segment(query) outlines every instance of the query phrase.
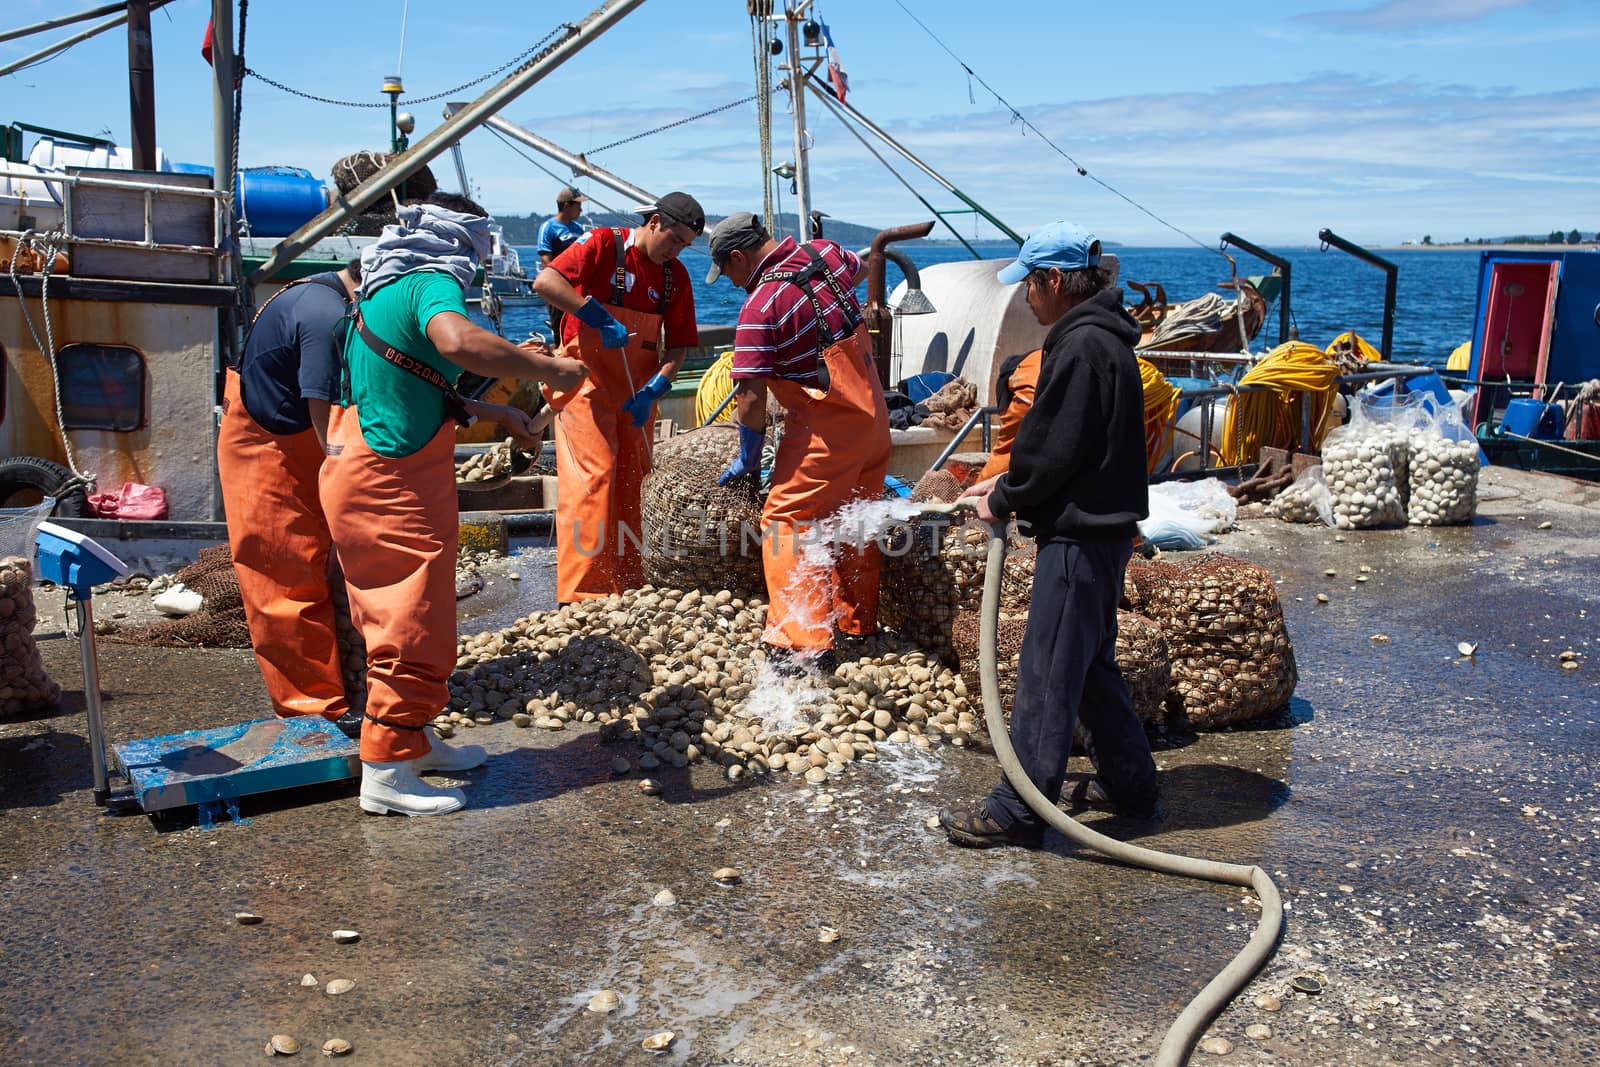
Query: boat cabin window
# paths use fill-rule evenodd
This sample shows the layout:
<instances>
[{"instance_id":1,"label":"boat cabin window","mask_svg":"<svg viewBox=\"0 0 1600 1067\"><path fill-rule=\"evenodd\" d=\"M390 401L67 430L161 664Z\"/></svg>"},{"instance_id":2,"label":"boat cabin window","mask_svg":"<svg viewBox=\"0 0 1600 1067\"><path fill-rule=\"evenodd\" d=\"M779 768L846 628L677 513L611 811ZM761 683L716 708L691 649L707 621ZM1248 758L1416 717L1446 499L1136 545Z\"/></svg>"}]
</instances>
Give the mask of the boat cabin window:
<instances>
[{"instance_id":1,"label":"boat cabin window","mask_svg":"<svg viewBox=\"0 0 1600 1067\"><path fill-rule=\"evenodd\" d=\"M144 425L145 367L143 355L129 346L76 343L65 346L57 353L62 428L68 430L90 429L126 432L137 430Z\"/></svg>"}]
</instances>

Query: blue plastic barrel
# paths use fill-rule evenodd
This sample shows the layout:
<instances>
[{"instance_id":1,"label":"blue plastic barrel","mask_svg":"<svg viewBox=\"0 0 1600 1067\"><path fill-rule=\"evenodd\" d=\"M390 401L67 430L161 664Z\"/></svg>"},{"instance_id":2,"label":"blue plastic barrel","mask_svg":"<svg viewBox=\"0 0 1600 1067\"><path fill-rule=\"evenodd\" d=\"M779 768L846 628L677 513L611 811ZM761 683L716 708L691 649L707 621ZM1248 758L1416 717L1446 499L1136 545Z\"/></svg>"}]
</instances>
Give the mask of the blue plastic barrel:
<instances>
[{"instance_id":1,"label":"blue plastic barrel","mask_svg":"<svg viewBox=\"0 0 1600 1067\"><path fill-rule=\"evenodd\" d=\"M244 169L236 176L235 191L240 206L239 210L252 237L286 237L327 207L327 195L322 180L303 168L270 166ZM207 165L175 162L170 166L174 172L213 174L213 169Z\"/></svg>"}]
</instances>

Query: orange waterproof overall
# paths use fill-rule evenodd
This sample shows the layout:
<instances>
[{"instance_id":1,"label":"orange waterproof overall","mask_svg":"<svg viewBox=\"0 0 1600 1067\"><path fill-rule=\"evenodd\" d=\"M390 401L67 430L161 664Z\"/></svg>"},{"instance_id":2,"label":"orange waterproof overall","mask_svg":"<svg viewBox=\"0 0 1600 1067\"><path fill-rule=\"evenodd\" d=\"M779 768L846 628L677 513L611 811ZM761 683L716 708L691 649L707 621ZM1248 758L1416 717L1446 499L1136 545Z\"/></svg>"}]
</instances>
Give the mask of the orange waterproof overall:
<instances>
[{"instance_id":1,"label":"orange waterproof overall","mask_svg":"<svg viewBox=\"0 0 1600 1067\"><path fill-rule=\"evenodd\" d=\"M1011 449L1022 420L1032 405L1042 362L1042 348L1029 352L1011 372L1005 385L1009 392L994 439L989 458L975 480L980 481L996 475L1006 473L1009 469Z\"/></svg>"},{"instance_id":2,"label":"orange waterproof overall","mask_svg":"<svg viewBox=\"0 0 1600 1067\"><path fill-rule=\"evenodd\" d=\"M358 409L353 407L332 409L320 485L321 500L344 571L352 619L367 643L368 696L360 743L360 757L367 762L397 762L421 757L431 749L423 727L449 702L448 679L456 663L457 628L455 574L459 529L453 458L455 422L446 421L428 443L412 455L396 458L374 453L361 432Z\"/></svg>"},{"instance_id":3,"label":"orange waterproof overall","mask_svg":"<svg viewBox=\"0 0 1600 1067\"><path fill-rule=\"evenodd\" d=\"M642 557L638 546L643 536L640 497L642 478L650 470L654 412L644 427L636 427L621 406L657 372L664 345L664 314L672 293L672 271L668 268L656 314L622 307L625 281L624 242L618 239L616 276L607 310L631 333L627 349L603 349L599 331L584 325L559 354L583 361L589 375L574 392L562 394L545 387L544 394L556 414L557 496L557 599L562 604L607 596L643 585Z\"/></svg>"},{"instance_id":4,"label":"orange waterproof overall","mask_svg":"<svg viewBox=\"0 0 1600 1067\"><path fill-rule=\"evenodd\" d=\"M342 679L328 574L331 540L318 495L318 476L324 454L313 429L279 436L264 429L251 417L242 400L240 374L228 369L217 446L218 471L228 520L229 542L254 650L274 712L281 717L316 714L335 720L349 709Z\"/></svg>"},{"instance_id":5,"label":"orange waterproof overall","mask_svg":"<svg viewBox=\"0 0 1600 1067\"><path fill-rule=\"evenodd\" d=\"M775 377L765 383L787 414L763 514L763 564L770 605L764 641L778 647L814 652L831 647L833 626L846 635L868 635L877 629L880 557L875 541L862 544L856 530L838 530L840 543L830 566L807 559L808 530L852 501L881 499L890 452L889 424L883 391L873 362L867 330L855 314L853 332L837 341L826 335L826 321L813 291L799 275L811 273L834 289L841 308L855 309L855 300L812 253L812 267L794 276L776 271L762 278L794 281L813 303L819 335L819 371L825 369L826 389L809 387Z\"/></svg>"}]
</instances>

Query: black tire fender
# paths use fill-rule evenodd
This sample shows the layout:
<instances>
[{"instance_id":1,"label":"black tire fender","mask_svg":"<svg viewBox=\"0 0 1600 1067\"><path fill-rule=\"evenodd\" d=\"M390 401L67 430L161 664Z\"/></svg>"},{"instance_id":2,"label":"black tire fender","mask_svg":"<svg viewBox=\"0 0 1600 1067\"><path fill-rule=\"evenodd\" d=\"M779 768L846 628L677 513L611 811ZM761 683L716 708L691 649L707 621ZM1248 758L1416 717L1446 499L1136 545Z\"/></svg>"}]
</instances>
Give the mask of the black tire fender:
<instances>
[{"instance_id":1,"label":"black tire fender","mask_svg":"<svg viewBox=\"0 0 1600 1067\"><path fill-rule=\"evenodd\" d=\"M16 494L31 491L56 498L52 516L72 518L91 517L85 486L73 483L64 493L62 488L76 481L71 471L60 464L39 457L21 456L0 460L0 505Z\"/></svg>"}]
</instances>

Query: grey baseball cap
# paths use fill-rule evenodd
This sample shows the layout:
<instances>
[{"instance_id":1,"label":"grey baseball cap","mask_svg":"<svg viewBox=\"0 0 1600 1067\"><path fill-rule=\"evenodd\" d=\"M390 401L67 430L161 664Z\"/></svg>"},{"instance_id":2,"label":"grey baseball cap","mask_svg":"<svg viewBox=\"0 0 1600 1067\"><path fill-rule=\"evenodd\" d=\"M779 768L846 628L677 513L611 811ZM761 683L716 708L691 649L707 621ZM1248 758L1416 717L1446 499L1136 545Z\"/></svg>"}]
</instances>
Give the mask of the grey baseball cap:
<instances>
[{"instance_id":1,"label":"grey baseball cap","mask_svg":"<svg viewBox=\"0 0 1600 1067\"><path fill-rule=\"evenodd\" d=\"M750 212L737 212L718 222L708 234L709 253L712 263L705 282L711 285L721 274L723 265L729 255L734 251L757 247L769 239L769 235L760 220Z\"/></svg>"}]
</instances>

